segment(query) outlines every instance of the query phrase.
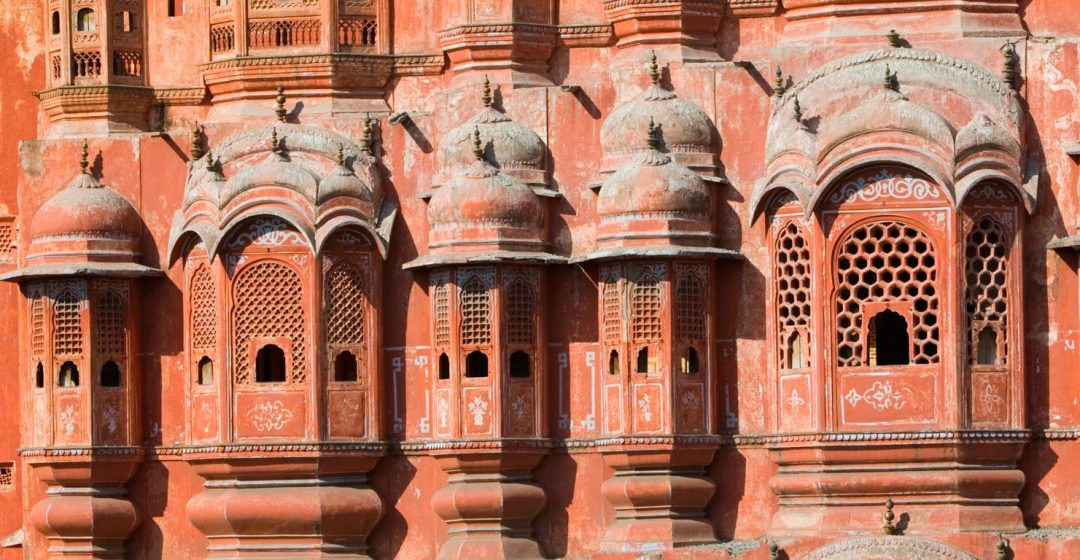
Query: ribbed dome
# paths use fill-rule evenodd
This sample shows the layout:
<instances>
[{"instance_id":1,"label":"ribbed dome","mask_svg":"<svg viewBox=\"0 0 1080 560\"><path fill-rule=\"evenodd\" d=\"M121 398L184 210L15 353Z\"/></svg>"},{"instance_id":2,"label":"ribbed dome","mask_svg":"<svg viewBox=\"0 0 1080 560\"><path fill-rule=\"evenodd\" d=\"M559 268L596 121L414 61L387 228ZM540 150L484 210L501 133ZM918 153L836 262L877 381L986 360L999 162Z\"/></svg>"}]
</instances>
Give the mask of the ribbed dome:
<instances>
[{"instance_id":1,"label":"ribbed dome","mask_svg":"<svg viewBox=\"0 0 1080 560\"><path fill-rule=\"evenodd\" d=\"M529 228L539 228L542 222L542 204L538 197L528 186L514 178L504 174L485 161L477 159L467 170L457 175L448 183L436 191L431 200L428 211L430 221L433 227L456 225L478 225Z\"/></svg>"},{"instance_id":2,"label":"ribbed dome","mask_svg":"<svg viewBox=\"0 0 1080 560\"><path fill-rule=\"evenodd\" d=\"M1019 156L1021 150L1019 142L1014 136L984 113L977 113L972 120L957 133L956 140L956 153L962 157L969 151L987 148L998 148Z\"/></svg>"},{"instance_id":3,"label":"ribbed dome","mask_svg":"<svg viewBox=\"0 0 1080 560\"><path fill-rule=\"evenodd\" d=\"M479 130L481 140L486 149L485 159L502 171L525 170L542 170L545 162L545 146L539 135L531 129L515 122L503 112L493 107L489 81L485 77L483 99L484 108L467 122L451 130L444 138L440 145L444 165L449 176L458 170L468 167L475 161L472 151L472 136L475 130Z\"/></svg>"},{"instance_id":4,"label":"ribbed dome","mask_svg":"<svg viewBox=\"0 0 1080 560\"><path fill-rule=\"evenodd\" d=\"M84 169L66 188L55 195L42 205L31 220L30 235L32 240L44 238L114 237L131 238L138 236L141 231L141 221L137 212L128 200L116 192L104 186Z\"/></svg>"},{"instance_id":5,"label":"ribbed dome","mask_svg":"<svg viewBox=\"0 0 1080 560\"><path fill-rule=\"evenodd\" d=\"M339 147L337 164L319 184L317 202L319 204L339 196L354 197L370 203L373 199L372 187L362 179L356 175L352 167L347 165L342 147ZM362 158L370 157L367 153L363 152Z\"/></svg>"},{"instance_id":6,"label":"ribbed dome","mask_svg":"<svg viewBox=\"0 0 1080 560\"><path fill-rule=\"evenodd\" d=\"M706 218L709 212L710 202L708 187L698 174L672 160L669 156L658 151L655 129L650 122L650 145L633 164L622 167L606 180L601 189L598 202L598 212L604 218L636 215L678 217L693 219Z\"/></svg>"}]
</instances>

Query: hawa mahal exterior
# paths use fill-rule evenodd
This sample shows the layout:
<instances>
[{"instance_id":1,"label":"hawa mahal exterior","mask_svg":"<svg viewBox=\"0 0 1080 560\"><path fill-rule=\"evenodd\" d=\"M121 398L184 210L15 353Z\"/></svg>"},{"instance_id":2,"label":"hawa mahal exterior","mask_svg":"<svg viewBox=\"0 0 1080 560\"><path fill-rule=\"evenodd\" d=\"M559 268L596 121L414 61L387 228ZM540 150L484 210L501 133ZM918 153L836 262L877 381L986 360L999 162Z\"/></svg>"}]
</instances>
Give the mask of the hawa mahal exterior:
<instances>
[{"instance_id":1,"label":"hawa mahal exterior","mask_svg":"<svg viewBox=\"0 0 1080 560\"><path fill-rule=\"evenodd\" d=\"M1069 0L12 0L0 5L0 257L0 559L572 558L919 559L1080 559L1080 230L1080 11Z\"/></svg>"}]
</instances>

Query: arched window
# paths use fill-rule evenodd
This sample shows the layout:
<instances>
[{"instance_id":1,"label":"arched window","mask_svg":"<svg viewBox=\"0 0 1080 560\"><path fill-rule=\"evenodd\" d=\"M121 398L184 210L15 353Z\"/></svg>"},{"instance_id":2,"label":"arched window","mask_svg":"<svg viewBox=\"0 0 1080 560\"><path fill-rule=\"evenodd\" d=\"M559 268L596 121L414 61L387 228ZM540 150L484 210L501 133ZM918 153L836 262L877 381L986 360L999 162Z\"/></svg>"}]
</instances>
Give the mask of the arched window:
<instances>
[{"instance_id":1,"label":"arched window","mask_svg":"<svg viewBox=\"0 0 1080 560\"><path fill-rule=\"evenodd\" d=\"M449 358L446 353L442 353L439 357L438 362L438 378L441 380L448 380L450 377L450 362Z\"/></svg>"},{"instance_id":2,"label":"arched window","mask_svg":"<svg viewBox=\"0 0 1080 560\"><path fill-rule=\"evenodd\" d=\"M777 334L779 343L779 366L784 369L799 369L807 367L809 355L809 336L811 307L810 296L810 250L801 230L797 224L789 223L780 228L775 246L774 260L776 283Z\"/></svg>"},{"instance_id":3,"label":"arched window","mask_svg":"<svg viewBox=\"0 0 1080 560\"><path fill-rule=\"evenodd\" d=\"M358 380L358 364L356 356L352 352L344 351L337 355L334 362L334 380L340 382L349 382Z\"/></svg>"},{"instance_id":4,"label":"arched window","mask_svg":"<svg viewBox=\"0 0 1080 560\"><path fill-rule=\"evenodd\" d=\"M636 361L636 372L640 374L649 373L650 369L649 347L643 347L638 350Z\"/></svg>"},{"instance_id":5,"label":"arched window","mask_svg":"<svg viewBox=\"0 0 1080 560\"><path fill-rule=\"evenodd\" d=\"M79 373L78 368L74 362L70 361L66 361L61 365L58 380L58 387L70 388L79 386Z\"/></svg>"},{"instance_id":6,"label":"arched window","mask_svg":"<svg viewBox=\"0 0 1080 560\"><path fill-rule=\"evenodd\" d=\"M99 381L101 387L112 388L121 387L121 372L119 367L115 362L110 360L103 364L100 372Z\"/></svg>"},{"instance_id":7,"label":"arched window","mask_svg":"<svg viewBox=\"0 0 1080 560\"><path fill-rule=\"evenodd\" d=\"M1003 226L987 216L978 220L968 235L965 248L967 289L965 298L969 325L970 363L978 365L1007 365L1009 347L1007 334L1008 314L1008 236Z\"/></svg>"},{"instance_id":8,"label":"arched window","mask_svg":"<svg viewBox=\"0 0 1080 560\"><path fill-rule=\"evenodd\" d=\"M488 357L485 353L478 351L473 351L466 356L466 370L465 377L470 378L483 378L488 376Z\"/></svg>"},{"instance_id":9,"label":"arched window","mask_svg":"<svg viewBox=\"0 0 1080 560\"><path fill-rule=\"evenodd\" d=\"M999 365L998 356L998 334L992 327L986 326L978 332L976 348L976 364L981 365Z\"/></svg>"},{"instance_id":10,"label":"arched window","mask_svg":"<svg viewBox=\"0 0 1080 560\"><path fill-rule=\"evenodd\" d=\"M178 15L177 4L177 0L167 0L167 17L175 17Z\"/></svg>"},{"instance_id":11,"label":"arched window","mask_svg":"<svg viewBox=\"0 0 1080 560\"><path fill-rule=\"evenodd\" d=\"M535 311L536 297L534 288L528 277L522 275L510 282L506 289L505 299L507 311L506 335L508 344L530 345L535 343Z\"/></svg>"},{"instance_id":12,"label":"arched window","mask_svg":"<svg viewBox=\"0 0 1080 560\"><path fill-rule=\"evenodd\" d=\"M297 274L290 266L278 261L267 260L254 263L238 272L233 286L234 300L233 323L235 327L233 334L233 354L236 358L235 375L237 384L252 383L251 366L258 362L250 357L252 340L263 339L275 339L290 341L289 381L296 383L306 382L307 316L307 301L304 287Z\"/></svg>"},{"instance_id":13,"label":"arched window","mask_svg":"<svg viewBox=\"0 0 1080 560\"><path fill-rule=\"evenodd\" d=\"M286 381L286 360L284 351L279 347L272 344L268 344L259 349L256 356L255 371L255 381L259 383L278 383Z\"/></svg>"},{"instance_id":14,"label":"arched window","mask_svg":"<svg viewBox=\"0 0 1080 560\"><path fill-rule=\"evenodd\" d=\"M198 363L198 372L197 383L202 386L207 386L212 385L214 377L214 372L213 361L207 356L203 356Z\"/></svg>"},{"instance_id":15,"label":"arched window","mask_svg":"<svg viewBox=\"0 0 1080 560\"><path fill-rule=\"evenodd\" d=\"M38 362L36 366L35 373L35 386L38 388L44 388L44 370L42 362Z\"/></svg>"},{"instance_id":16,"label":"arched window","mask_svg":"<svg viewBox=\"0 0 1080 560\"><path fill-rule=\"evenodd\" d=\"M512 353L509 360L510 378L530 378L532 369L531 358L527 352L518 350Z\"/></svg>"},{"instance_id":17,"label":"arched window","mask_svg":"<svg viewBox=\"0 0 1080 560\"><path fill-rule=\"evenodd\" d=\"M78 32L93 32L97 30L97 19L96 12L90 8L81 8L76 15L76 28Z\"/></svg>"},{"instance_id":18,"label":"arched window","mask_svg":"<svg viewBox=\"0 0 1080 560\"><path fill-rule=\"evenodd\" d=\"M900 314L890 310L884 310L870 319L868 334L868 365L873 366L898 365L909 365L910 340L907 320Z\"/></svg>"},{"instance_id":19,"label":"arched window","mask_svg":"<svg viewBox=\"0 0 1080 560\"><path fill-rule=\"evenodd\" d=\"M608 371L609 375L618 375L620 371L620 364L619 355L616 350L612 350L609 355L608 366Z\"/></svg>"},{"instance_id":20,"label":"arched window","mask_svg":"<svg viewBox=\"0 0 1080 560\"><path fill-rule=\"evenodd\" d=\"M681 360L681 371L685 374L696 374L700 373L700 361L697 349L693 347L687 347L685 350Z\"/></svg>"},{"instance_id":21,"label":"arched window","mask_svg":"<svg viewBox=\"0 0 1080 560\"><path fill-rule=\"evenodd\" d=\"M51 31L53 35L58 35L61 31L61 22L60 15L59 11L54 11L51 16Z\"/></svg>"},{"instance_id":22,"label":"arched window","mask_svg":"<svg viewBox=\"0 0 1080 560\"><path fill-rule=\"evenodd\" d=\"M783 346L783 367L790 369L799 369L807 367L806 353L807 351L803 331L792 331Z\"/></svg>"},{"instance_id":23,"label":"arched window","mask_svg":"<svg viewBox=\"0 0 1080 560\"><path fill-rule=\"evenodd\" d=\"M118 30L122 32L129 33L135 31L136 28L133 13L125 10L120 15L119 21L117 23Z\"/></svg>"}]
</instances>

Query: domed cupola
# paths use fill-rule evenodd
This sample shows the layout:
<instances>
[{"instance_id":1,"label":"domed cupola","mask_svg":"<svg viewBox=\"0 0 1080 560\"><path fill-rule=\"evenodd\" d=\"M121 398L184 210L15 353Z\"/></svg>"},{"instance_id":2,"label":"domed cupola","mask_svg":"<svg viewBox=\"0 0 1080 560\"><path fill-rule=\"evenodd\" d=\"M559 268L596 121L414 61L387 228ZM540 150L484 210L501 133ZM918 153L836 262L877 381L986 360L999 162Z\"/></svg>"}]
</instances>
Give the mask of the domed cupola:
<instances>
[{"instance_id":1,"label":"domed cupola","mask_svg":"<svg viewBox=\"0 0 1080 560\"><path fill-rule=\"evenodd\" d=\"M159 272L138 263L140 255L139 240L143 226L137 210L122 195L102 184L89 170L88 147L84 140L80 165L81 171L66 187L44 203L33 216L30 225L30 243L23 267L3 278L8 279L48 276L57 274L120 275L134 276L154 274Z\"/></svg>"},{"instance_id":2,"label":"domed cupola","mask_svg":"<svg viewBox=\"0 0 1080 560\"><path fill-rule=\"evenodd\" d=\"M549 189L546 172L546 148L540 136L530 128L515 122L504 112L494 107L490 83L486 76L483 85L482 101L483 107L476 115L461 125L451 130L443 139L440 145L442 166L433 183L433 188L438 188L454 178L457 173L472 166L475 159L472 152L472 137L474 130L479 130L481 139L485 147L485 159L503 174L516 178L543 196L557 196L556 192Z\"/></svg>"},{"instance_id":3,"label":"domed cupola","mask_svg":"<svg viewBox=\"0 0 1080 560\"><path fill-rule=\"evenodd\" d=\"M317 203L321 205L332 200L337 197L349 197L371 203L374 195L372 185L379 182L378 170L373 156L372 139L372 130L370 121L365 121L364 135L360 143L360 153L355 159L355 164L368 174L366 180L358 176L353 166L349 164L344 152L344 147L339 144L336 165L321 182L318 189Z\"/></svg>"},{"instance_id":4,"label":"domed cupola","mask_svg":"<svg viewBox=\"0 0 1080 560\"><path fill-rule=\"evenodd\" d=\"M649 61L649 75L651 83L639 97L615 110L605 121L601 130L601 143L603 154L599 176L591 182L591 187L598 188L607 176L632 161L644 148L637 139L640 130L644 130L650 120L654 119L661 132L661 144L675 161L702 175L705 180L718 181L715 156L716 150L716 134L711 120L703 110L692 101L681 99L672 91L665 89L661 84L661 74L654 52Z\"/></svg>"}]
</instances>

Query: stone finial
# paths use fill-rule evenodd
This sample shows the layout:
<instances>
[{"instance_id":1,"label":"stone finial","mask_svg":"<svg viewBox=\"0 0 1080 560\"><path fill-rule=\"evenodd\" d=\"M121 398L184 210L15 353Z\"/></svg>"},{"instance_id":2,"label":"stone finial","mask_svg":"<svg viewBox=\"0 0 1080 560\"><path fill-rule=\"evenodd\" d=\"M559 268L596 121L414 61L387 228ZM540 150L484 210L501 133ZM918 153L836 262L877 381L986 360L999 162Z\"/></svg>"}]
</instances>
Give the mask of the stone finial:
<instances>
[{"instance_id":1,"label":"stone finial","mask_svg":"<svg viewBox=\"0 0 1080 560\"><path fill-rule=\"evenodd\" d=\"M345 160L344 149L343 144L339 143L338 145L338 149L336 158L336 162L338 166L343 167L345 166Z\"/></svg>"},{"instance_id":2,"label":"stone finial","mask_svg":"<svg viewBox=\"0 0 1080 560\"><path fill-rule=\"evenodd\" d=\"M883 82L885 89L890 90L896 91L898 88L897 75L895 71L891 71L890 65L886 64Z\"/></svg>"},{"instance_id":3,"label":"stone finial","mask_svg":"<svg viewBox=\"0 0 1080 560\"><path fill-rule=\"evenodd\" d=\"M780 556L780 549L778 545L773 541L769 541L768 546L769 556L769 560L779 560Z\"/></svg>"},{"instance_id":4,"label":"stone finial","mask_svg":"<svg viewBox=\"0 0 1080 560\"><path fill-rule=\"evenodd\" d=\"M890 29L886 36L888 41L889 45L894 48L899 48L903 46L901 37L899 33L894 29Z\"/></svg>"},{"instance_id":5,"label":"stone finial","mask_svg":"<svg viewBox=\"0 0 1080 560\"><path fill-rule=\"evenodd\" d=\"M287 112L285 105L287 100L285 94L285 87L282 85L278 85L277 90L277 95L275 99L276 104L275 113L279 122L286 123Z\"/></svg>"},{"instance_id":6,"label":"stone finial","mask_svg":"<svg viewBox=\"0 0 1080 560\"><path fill-rule=\"evenodd\" d=\"M89 166L89 158L88 141L85 139L83 139L81 149L79 165L81 169L81 173L86 175L90 175Z\"/></svg>"},{"instance_id":7,"label":"stone finial","mask_svg":"<svg viewBox=\"0 0 1080 560\"><path fill-rule=\"evenodd\" d=\"M1003 64L1001 78L1011 89L1015 89L1015 85L1017 74L1017 66L1018 58L1014 42L1006 42L1001 49L1003 56Z\"/></svg>"},{"instance_id":8,"label":"stone finial","mask_svg":"<svg viewBox=\"0 0 1080 560\"><path fill-rule=\"evenodd\" d=\"M995 560L1007 560L1008 556L1009 548L1009 540L1004 539L1003 535L999 534L999 539L996 545L996 553Z\"/></svg>"},{"instance_id":9,"label":"stone finial","mask_svg":"<svg viewBox=\"0 0 1080 560\"><path fill-rule=\"evenodd\" d=\"M208 172L212 172L216 171L217 167L215 159L213 155L212 150L208 151L206 160L205 167Z\"/></svg>"},{"instance_id":10,"label":"stone finial","mask_svg":"<svg viewBox=\"0 0 1080 560\"><path fill-rule=\"evenodd\" d=\"M269 145L269 148L272 153L280 155L281 149L281 145L276 128L273 128L271 137Z\"/></svg>"},{"instance_id":11,"label":"stone finial","mask_svg":"<svg viewBox=\"0 0 1080 560\"><path fill-rule=\"evenodd\" d=\"M365 117L363 131L360 144L361 152L369 155L373 155L373 132L372 123L370 117Z\"/></svg>"},{"instance_id":12,"label":"stone finial","mask_svg":"<svg viewBox=\"0 0 1080 560\"><path fill-rule=\"evenodd\" d=\"M661 75L656 54L654 50L652 50L648 67L648 73L652 84L660 84Z\"/></svg>"},{"instance_id":13,"label":"stone finial","mask_svg":"<svg viewBox=\"0 0 1080 560\"><path fill-rule=\"evenodd\" d=\"M484 151L479 129L478 127L474 127L474 131L472 135L473 139L473 154L477 161L484 161Z\"/></svg>"},{"instance_id":14,"label":"stone finial","mask_svg":"<svg viewBox=\"0 0 1080 560\"><path fill-rule=\"evenodd\" d=\"M485 108L490 108L492 105L493 99L491 87L489 79L487 75L484 76L482 95L482 103Z\"/></svg>"},{"instance_id":15,"label":"stone finial","mask_svg":"<svg viewBox=\"0 0 1080 560\"><path fill-rule=\"evenodd\" d=\"M203 128L198 121L195 121L191 131L191 140L192 144L191 153L191 157L194 161L200 159L203 155L201 143L203 132Z\"/></svg>"},{"instance_id":16,"label":"stone finial","mask_svg":"<svg viewBox=\"0 0 1080 560\"><path fill-rule=\"evenodd\" d=\"M652 117L650 117L647 130L647 145L650 149L659 151L661 145L660 132L659 128L655 123Z\"/></svg>"},{"instance_id":17,"label":"stone finial","mask_svg":"<svg viewBox=\"0 0 1080 560\"><path fill-rule=\"evenodd\" d=\"M775 76L774 95L777 97L782 97L786 91L786 81L783 75L781 67L777 65Z\"/></svg>"},{"instance_id":18,"label":"stone finial","mask_svg":"<svg viewBox=\"0 0 1080 560\"><path fill-rule=\"evenodd\" d=\"M891 498L888 498L885 503L885 510L882 515L883 523L882 528L885 535L897 535L897 529L894 523L895 515L893 511L894 504Z\"/></svg>"},{"instance_id":19,"label":"stone finial","mask_svg":"<svg viewBox=\"0 0 1080 560\"><path fill-rule=\"evenodd\" d=\"M793 102L793 114L796 121L801 124L803 119L803 115L802 111L801 104L798 97L796 96Z\"/></svg>"}]
</instances>

